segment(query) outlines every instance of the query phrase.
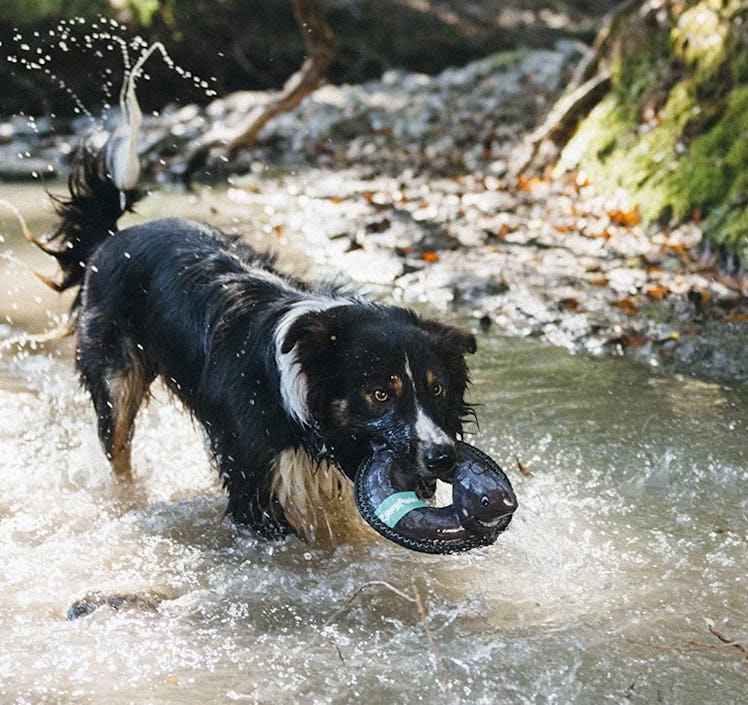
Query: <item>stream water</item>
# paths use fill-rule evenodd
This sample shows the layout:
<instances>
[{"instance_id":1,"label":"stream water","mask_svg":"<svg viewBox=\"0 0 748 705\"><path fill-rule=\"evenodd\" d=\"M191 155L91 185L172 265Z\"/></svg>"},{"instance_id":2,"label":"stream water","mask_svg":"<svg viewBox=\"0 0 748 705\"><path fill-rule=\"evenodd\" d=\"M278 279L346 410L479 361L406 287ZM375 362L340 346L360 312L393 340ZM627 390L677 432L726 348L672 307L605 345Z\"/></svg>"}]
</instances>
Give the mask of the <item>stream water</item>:
<instances>
[{"instance_id":1,"label":"stream water","mask_svg":"<svg viewBox=\"0 0 748 705\"><path fill-rule=\"evenodd\" d=\"M292 539L273 544L236 531L222 518L225 502L198 429L160 390L139 419L134 451L137 487L125 498L113 482L96 437L93 412L73 373L70 348L4 350L0 356L0 703L260 703L534 703L667 703L693 705L738 703L748 691L746 654L717 638L748 641L748 384L715 384L661 373L622 359L591 359L532 342L479 332L479 352L472 361L472 400L477 403L480 429L468 439L494 456L510 475L521 505L508 531L491 547L460 556L422 556L380 540L327 550ZM3 340L42 323L53 302L33 281L18 257L32 248L13 238L11 220L0 223L4 237L0 297ZM65 616L74 601L93 593L154 595L159 606L117 610L107 605L71 622ZM31 213L31 226L43 229L48 212ZM384 583L411 597L417 591L426 613ZM169 206L180 213L185 200L177 195ZM518 472L515 456L532 475ZM368 584L349 605L346 599Z\"/></svg>"}]
</instances>

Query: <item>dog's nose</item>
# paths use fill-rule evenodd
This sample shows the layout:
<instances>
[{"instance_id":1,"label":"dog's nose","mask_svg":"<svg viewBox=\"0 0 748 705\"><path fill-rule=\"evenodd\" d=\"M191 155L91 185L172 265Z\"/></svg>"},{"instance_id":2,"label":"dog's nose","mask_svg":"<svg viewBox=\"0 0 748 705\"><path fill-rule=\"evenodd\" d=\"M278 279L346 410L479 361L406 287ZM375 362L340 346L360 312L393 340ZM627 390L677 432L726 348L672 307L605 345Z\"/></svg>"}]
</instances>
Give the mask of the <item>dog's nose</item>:
<instances>
[{"instance_id":1,"label":"dog's nose","mask_svg":"<svg viewBox=\"0 0 748 705\"><path fill-rule=\"evenodd\" d=\"M454 446L445 444L443 445L432 445L427 447L423 453L423 459L425 467L435 475L441 479L448 479L443 476L450 475L456 460L456 454Z\"/></svg>"}]
</instances>

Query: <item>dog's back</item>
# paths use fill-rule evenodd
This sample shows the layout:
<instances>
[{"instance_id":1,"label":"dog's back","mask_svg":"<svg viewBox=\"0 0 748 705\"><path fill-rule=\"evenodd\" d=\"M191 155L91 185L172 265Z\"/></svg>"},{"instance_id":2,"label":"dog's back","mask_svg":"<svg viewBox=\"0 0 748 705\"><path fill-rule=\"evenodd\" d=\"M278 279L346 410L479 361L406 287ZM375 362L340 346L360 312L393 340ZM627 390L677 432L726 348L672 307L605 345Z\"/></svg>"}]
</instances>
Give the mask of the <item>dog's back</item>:
<instances>
[{"instance_id":1,"label":"dog's back","mask_svg":"<svg viewBox=\"0 0 748 705\"><path fill-rule=\"evenodd\" d=\"M44 246L59 261L63 275L56 289L81 288L72 309L76 338L76 365L96 408L100 437L118 478L131 476L130 451L135 418L153 380L159 376L205 428L229 496L228 510L234 519L270 536L292 529L309 535L318 526L336 534L338 508L354 514L349 484L374 445L385 444L395 452L399 465L416 478L422 495L432 494L437 478L449 480L455 464L455 440L471 410L463 399L468 380L464 354L475 351L475 340L469 332L434 321L423 320L409 311L345 295L333 289L311 286L277 273L270 258L209 226L181 219L158 220L117 231L117 219L137 200L135 191L123 195L112 185L100 154L84 150L70 180L71 198L57 200L61 223L54 237L59 247Z\"/></svg>"}]
</instances>

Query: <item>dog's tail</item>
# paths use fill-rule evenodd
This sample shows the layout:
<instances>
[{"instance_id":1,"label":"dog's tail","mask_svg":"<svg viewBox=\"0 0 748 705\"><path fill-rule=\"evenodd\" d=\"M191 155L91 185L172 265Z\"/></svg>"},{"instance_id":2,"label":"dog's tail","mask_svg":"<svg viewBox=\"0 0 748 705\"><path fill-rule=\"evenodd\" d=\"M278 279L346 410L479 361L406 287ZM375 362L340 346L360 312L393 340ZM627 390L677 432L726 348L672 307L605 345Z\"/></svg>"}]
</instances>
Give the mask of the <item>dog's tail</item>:
<instances>
[{"instance_id":1,"label":"dog's tail","mask_svg":"<svg viewBox=\"0 0 748 705\"><path fill-rule=\"evenodd\" d=\"M82 284L86 266L94 253L103 242L117 231L117 223L124 212L130 210L142 194L136 189L121 192L114 183L106 165L106 149L97 149L85 142L78 150L74 158L68 182L69 196L52 196L59 221L55 232L44 242L31 237L33 243L57 260L61 271L60 279L55 281L46 277L40 277L47 285L59 292L73 288ZM77 296L72 308L74 314L79 302Z\"/></svg>"}]
</instances>

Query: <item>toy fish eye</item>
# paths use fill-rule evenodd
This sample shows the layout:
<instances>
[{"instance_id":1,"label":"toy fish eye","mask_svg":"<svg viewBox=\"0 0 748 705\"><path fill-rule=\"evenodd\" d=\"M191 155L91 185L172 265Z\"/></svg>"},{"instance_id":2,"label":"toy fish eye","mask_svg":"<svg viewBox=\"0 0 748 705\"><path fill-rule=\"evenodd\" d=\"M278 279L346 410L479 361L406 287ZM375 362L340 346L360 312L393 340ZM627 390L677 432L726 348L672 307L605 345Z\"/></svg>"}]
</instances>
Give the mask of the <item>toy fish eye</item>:
<instances>
[{"instance_id":1,"label":"toy fish eye","mask_svg":"<svg viewBox=\"0 0 748 705\"><path fill-rule=\"evenodd\" d=\"M490 503L490 499L487 495L483 495L480 500L482 506L487 507Z\"/></svg>"},{"instance_id":2,"label":"toy fish eye","mask_svg":"<svg viewBox=\"0 0 748 705\"><path fill-rule=\"evenodd\" d=\"M374 399L378 402L384 402L389 399L389 395L387 391L383 389L379 388L373 392Z\"/></svg>"}]
</instances>

